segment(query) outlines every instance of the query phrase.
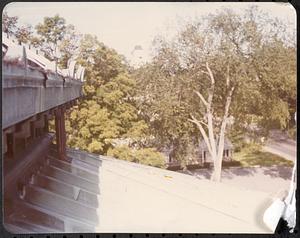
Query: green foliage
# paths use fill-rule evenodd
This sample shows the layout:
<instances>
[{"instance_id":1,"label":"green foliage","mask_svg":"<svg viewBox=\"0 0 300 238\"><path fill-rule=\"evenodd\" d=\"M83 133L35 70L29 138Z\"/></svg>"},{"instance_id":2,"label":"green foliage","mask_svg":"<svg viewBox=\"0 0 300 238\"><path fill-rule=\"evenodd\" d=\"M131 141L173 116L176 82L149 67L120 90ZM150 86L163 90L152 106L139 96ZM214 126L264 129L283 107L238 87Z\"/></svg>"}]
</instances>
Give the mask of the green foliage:
<instances>
[{"instance_id":1,"label":"green foliage","mask_svg":"<svg viewBox=\"0 0 300 238\"><path fill-rule=\"evenodd\" d=\"M260 123L263 127L284 129L293 124L293 116L296 110L296 59L295 48L285 45L282 41L275 39L267 44L263 45L260 49L255 59L260 80L259 88L260 96L257 105L258 110L257 111L261 117Z\"/></svg>"},{"instance_id":2,"label":"green foliage","mask_svg":"<svg viewBox=\"0 0 300 238\"><path fill-rule=\"evenodd\" d=\"M215 91L213 101L214 132L220 132L220 123L223 116L226 99L229 89L234 86L234 90L229 114L234 119L234 123L228 127L227 135L232 138L237 150L241 150L245 145L243 141L246 134L255 140L266 134L269 129L276 128L285 128L289 126L291 115L296 111L296 61L295 46L286 41L284 37L288 35L281 22L269 17L252 6L247 11L245 15L238 15L234 11L226 9L199 20L187 23L172 40L157 37L154 42L155 55L152 62L136 70L133 74L138 83L138 107L143 118L149 126L151 135L155 138L153 145L159 148L173 148L172 154L175 159L181 161L188 157L188 146L196 147L200 136L197 128L188 121L191 112L197 118L203 118L203 122L206 122L205 107L199 98L195 95L194 90L199 91L206 99L210 85L210 78L205 72L205 64L208 63L213 72L215 80ZM251 129L254 125L263 131Z\"/></svg>"},{"instance_id":3,"label":"green foliage","mask_svg":"<svg viewBox=\"0 0 300 238\"><path fill-rule=\"evenodd\" d=\"M153 63L137 70L134 74L134 76L137 80L137 87L138 87L136 99L137 104L140 114L149 127L149 132L154 139L148 142L153 146L160 149L169 148L173 148L174 159L181 161L185 157L189 143L197 143L197 140L192 139L197 137L196 130L187 119L192 109L193 103L190 102L195 98L191 98L192 90L189 86L189 81L185 78L169 77L166 72L160 72L160 66Z\"/></svg>"},{"instance_id":4,"label":"green foliage","mask_svg":"<svg viewBox=\"0 0 300 238\"><path fill-rule=\"evenodd\" d=\"M137 162L136 158L135 160L134 151L132 149L127 146L121 146L111 149L108 150L107 155L120 159L127 161L133 162Z\"/></svg>"},{"instance_id":5,"label":"green foliage","mask_svg":"<svg viewBox=\"0 0 300 238\"><path fill-rule=\"evenodd\" d=\"M196 118L203 118L205 126L205 107L194 91L198 91L207 99L210 78L205 72L205 63L209 64L215 77L215 91L213 102L214 132L218 132L224 109L227 94L231 86L235 87L229 112L235 122L228 127L227 135L232 141L236 150L241 153L261 156L258 147L248 151L243 139L245 134L255 137L261 136L270 129L294 127L292 116L296 109L296 62L295 45L287 43L282 36L286 33L280 23L265 16L253 8L249 8L246 15L241 16L228 9L185 25L171 41L157 37L154 42L155 55L153 61L135 70L130 70L123 57L91 35L78 36L73 25L67 25L65 19L57 15L53 17L45 17L43 22L35 27L37 35L32 35L31 28L17 27L17 17L9 17L4 11L2 27L6 33L17 35L19 41L41 47L48 58L57 62L61 67L65 68L70 57L76 58L77 62L86 68L83 90L84 96L77 105L67 115L66 129L68 134L68 146L100 154L108 154L124 160L160 167L165 163L164 157L157 151L170 150L172 158L185 166L187 159L193 157L201 139L198 129L189 120L191 112ZM266 131L253 132L249 129L253 124ZM124 146L116 145L120 142L127 142Z\"/></svg>"},{"instance_id":6,"label":"green foliage","mask_svg":"<svg viewBox=\"0 0 300 238\"><path fill-rule=\"evenodd\" d=\"M228 137L234 146L234 151L236 152L240 152L247 144L244 137L245 137L245 132L244 132L240 130L230 130Z\"/></svg>"},{"instance_id":7,"label":"green foliage","mask_svg":"<svg viewBox=\"0 0 300 238\"><path fill-rule=\"evenodd\" d=\"M53 16L55 17L45 17L43 23L39 23L35 28L38 35L38 36L35 40L35 44L39 44L40 47L45 54L45 55L48 59L53 60L57 63L59 56L59 45L64 38L66 34L66 20L58 15Z\"/></svg>"},{"instance_id":8,"label":"green foliage","mask_svg":"<svg viewBox=\"0 0 300 238\"><path fill-rule=\"evenodd\" d=\"M277 165L293 167L293 162L289 160L287 160L277 155L271 154L273 153L266 152L262 150L260 145L251 143L253 144L248 145L238 153L234 153L233 158L234 160L239 161L240 161L242 166L246 167L253 166L270 166Z\"/></svg>"},{"instance_id":9,"label":"green foliage","mask_svg":"<svg viewBox=\"0 0 300 238\"><path fill-rule=\"evenodd\" d=\"M250 142L251 143L247 143L247 144L243 149L244 152L247 153L255 153L262 150L262 145L258 143Z\"/></svg>"},{"instance_id":10,"label":"green foliage","mask_svg":"<svg viewBox=\"0 0 300 238\"><path fill-rule=\"evenodd\" d=\"M8 16L7 12L4 11L2 17L2 31L9 35L10 36L15 36L18 40L19 43L30 43L31 41L33 30L31 25L22 26L18 26L18 17L16 16Z\"/></svg>"},{"instance_id":11,"label":"green foliage","mask_svg":"<svg viewBox=\"0 0 300 238\"><path fill-rule=\"evenodd\" d=\"M89 100L82 102L77 110L75 109L70 112L69 119L70 127L66 129L70 136L68 143L71 147L77 147L84 150L88 150L89 152L98 153L102 152L109 144L109 140L116 138L119 134L119 127L116 121L111 120L109 112L106 108L102 108L94 101Z\"/></svg>"},{"instance_id":12,"label":"green foliage","mask_svg":"<svg viewBox=\"0 0 300 238\"><path fill-rule=\"evenodd\" d=\"M164 168L165 163L165 159L163 155L152 148L134 149L131 148L127 146L120 146L115 148L108 150L108 155L120 159L132 162L140 163L141 164L153 166L155 167Z\"/></svg>"},{"instance_id":13,"label":"green foliage","mask_svg":"<svg viewBox=\"0 0 300 238\"><path fill-rule=\"evenodd\" d=\"M76 33L75 28L73 25L66 25L64 37L63 38L58 46L59 50L61 54L61 57L60 57L58 62L60 67L63 68L67 68L69 59L74 58L74 55L76 55L79 45L79 43L81 36Z\"/></svg>"},{"instance_id":14,"label":"green foliage","mask_svg":"<svg viewBox=\"0 0 300 238\"><path fill-rule=\"evenodd\" d=\"M68 119L70 125L68 129L69 137L68 146L75 147L95 153L106 154L108 150L114 149L115 140L124 140L129 137L132 145L137 145L142 146L144 140L146 136L147 126L143 120L139 117L133 98L135 92L136 82L128 75L126 66L122 60L122 56L118 55L113 49L108 48L91 35L85 35L82 39L79 48L79 55L78 62L86 67L85 85L83 89L84 93L84 98L79 105L70 112Z\"/></svg>"},{"instance_id":15,"label":"green foliage","mask_svg":"<svg viewBox=\"0 0 300 238\"><path fill-rule=\"evenodd\" d=\"M92 139L91 143L88 145L87 150L90 152L96 153L100 153L103 148L102 143L96 140L97 139Z\"/></svg>"},{"instance_id":16,"label":"green foliage","mask_svg":"<svg viewBox=\"0 0 300 238\"><path fill-rule=\"evenodd\" d=\"M145 121L143 120L139 120L139 121L131 123L131 127L125 132L125 137L130 138L131 138L132 142L131 144L133 145L137 145L140 147L146 145L149 140L149 128Z\"/></svg>"},{"instance_id":17,"label":"green foliage","mask_svg":"<svg viewBox=\"0 0 300 238\"><path fill-rule=\"evenodd\" d=\"M136 151L135 155L138 162L142 164L148 165L161 168L164 168L165 164L165 159L163 155L152 148L143 148L145 149L140 149Z\"/></svg>"},{"instance_id":18,"label":"green foliage","mask_svg":"<svg viewBox=\"0 0 300 238\"><path fill-rule=\"evenodd\" d=\"M31 26L29 25L30 26L25 26L19 27L15 34L17 39L18 39L19 43L26 43L24 44L30 43L31 37L32 37L32 33L33 31Z\"/></svg>"},{"instance_id":19,"label":"green foliage","mask_svg":"<svg viewBox=\"0 0 300 238\"><path fill-rule=\"evenodd\" d=\"M64 37L66 27L66 23L64 18L63 18L58 15L53 16L55 17L45 17L43 23L38 24L36 27L37 33L42 37L43 37L44 42L48 44L49 43L57 44L57 42L62 40Z\"/></svg>"}]
</instances>

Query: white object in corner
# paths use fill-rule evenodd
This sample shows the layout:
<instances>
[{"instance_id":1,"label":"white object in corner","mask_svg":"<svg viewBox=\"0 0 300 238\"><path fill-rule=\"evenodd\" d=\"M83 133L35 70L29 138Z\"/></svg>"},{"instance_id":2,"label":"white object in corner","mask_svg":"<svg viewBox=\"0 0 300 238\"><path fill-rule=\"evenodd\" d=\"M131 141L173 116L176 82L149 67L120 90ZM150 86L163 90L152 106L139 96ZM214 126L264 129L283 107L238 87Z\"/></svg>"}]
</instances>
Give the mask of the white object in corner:
<instances>
[{"instance_id":1,"label":"white object in corner","mask_svg":"<svg viewBox=\"0 0 300 238\"><path fill-rule=\"evenodd\" d=\"M272 203L270 207L266 210L264 214L263 219L264 222L271 231L274 232L283 213L286 205L283 201L278 198Z\"/></svg>"}]
</instances>

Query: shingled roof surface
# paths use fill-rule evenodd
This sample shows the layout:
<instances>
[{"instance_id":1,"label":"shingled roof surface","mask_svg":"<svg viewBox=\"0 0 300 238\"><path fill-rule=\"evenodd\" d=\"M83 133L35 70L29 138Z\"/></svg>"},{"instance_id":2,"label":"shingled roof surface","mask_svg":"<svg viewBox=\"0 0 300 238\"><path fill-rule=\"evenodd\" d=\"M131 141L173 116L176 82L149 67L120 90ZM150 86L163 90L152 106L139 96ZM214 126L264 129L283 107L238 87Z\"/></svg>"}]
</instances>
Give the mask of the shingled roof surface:
<instances>
[{"instance_id":1,"label":"shingled roof surface","mask_svg":"<svg viewBox=\"0 0 300 238\"><path fill-rule=\"evenodd\" d=\"M14 233L83 232L140 232L144 233L157 232L161 233L176 232L182 233L219 232L242 233L271 233L262 222L263 211L271 204L271 200L266 193L237 188L205 180L200 180L192 176L170 171L123 161L103 156L99 156L81 151L69 149L67 152L70 162L57 160L55 150L51 150L48 156L47 164L40 173L35 176L33 182L26 185L26 192L23 198L18 198L14 203L15 211L6 221L5 228Z\"/></svg>"}]
</instances>

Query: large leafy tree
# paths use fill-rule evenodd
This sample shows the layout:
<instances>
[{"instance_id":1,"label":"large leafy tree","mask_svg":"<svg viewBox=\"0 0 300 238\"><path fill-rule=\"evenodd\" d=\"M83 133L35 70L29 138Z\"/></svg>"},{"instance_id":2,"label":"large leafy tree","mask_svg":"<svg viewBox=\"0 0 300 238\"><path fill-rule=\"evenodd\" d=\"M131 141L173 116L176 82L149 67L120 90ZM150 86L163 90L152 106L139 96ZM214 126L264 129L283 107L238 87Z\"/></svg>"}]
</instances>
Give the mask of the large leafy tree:
<instances>
[{"instance_id":1,"label":"large leafy tree","mask_svg":"<svg viewBox=\"0 0 300 238\"><path fill-rule=\"evenodd\" d=\"M4 10L2 17L2 31L8 35L8 37L13 36L17 38L19 44L20 43L30 43L31 38L32 36L33 30L31 25L21 26L18 25L18 17L16 16L9 16L7 12L5 11Z\"/></svg>"},{"instance_id":2,"label":"large leafy tree","mask_svg":"<svg viewBox=\"0 0 300 238\"><path fill-rule=\"evenodd\" d=\"M79 45L82 35L78 34L75 29L74 25L68 24L70 25L66 25L65 34L58 47L60 52L61 56L58 61L59 66L62 68L66 68L68 67L68 63L71 58L76 59L78 52Z\"/></svg>"},{"instance_id":3,"label":"large leafy tree","mask_svg":"<svg viewBox=\"0 0 300 238\"><path fill-rule=\"evenodd\" d=\"M39 23L35 28L37 33L39 37L37 39L40 47L45 54L46 57L56 63L56 68L57 70L58 62L59 57L60 59L61 53L59 50L59 46L64 38L66 34L66 28L67 28L65 19L59 16L60 15L56 15L53 17L45 17L43 23Z\"/></svg>"},{"instance_id":4,"label":"large leafy tree","mask_svg":"<svg viewBox=\"0 0 300 238\"><path fill-rule=\"evenodd\" d=\"M193 138L193 130L184 130L184 124L189 128L193 126L189 123L195 124L205 142L213 160L214 167L213 180L220 181L221 177L221 169L225 136L229 130L247 129L254 124L267 130L273 127L284 128L287 124L291 114L295 109L296 94L295 63L295 49L293 45L288 45L282 34L282 24L263 15L254 8L250 8L244 16L240 16L229 10L226 10L186 25L174 40L168 41L161 39L156 39L156 49L157 53L151 65L143 68L137 75L141 83L141 91L145 88L144 102L148 101L149 105L146 110L145 114L149 114L148 108L151 108L148 122L163 121L176 122L168 127L162 123L158 123L157 134L164 134L163 128L167 128L166 137L175 128ZM179 115L175 112L176 108L171 105L186 105ZM183 137L179 132L176 136L182 145ZM185 119L175 121L181 116ZM169 104L162 104L170 99ZM161 141L159 136L155 137ZM151 127L155 130L155 126Z\"/></svg>"},{"instance_id":5,"label":"large leafy tree","mask_svg":"<svg viewBox=\"0 0 300 238\"><path fill-rule=\"evenodd\" d=\"M124 62L123 58L114 50L109 48L97 40L97 38L90 35L85 35L80 42L78 62L86 68L86 72L84 88L84 97L79 105L75 109L70 112L67 129L69 136L68 144L72 147L77 147L81 149L96 153L113 155L122 159L158 166L163 166L162 157L153 149L144 149L145 145L144 142L146 137L148 128L144 121L139 116L134 99L136 83L129 75L127 71L127 66ZM125 155L130 152L130 159ZM125 148L123 143L126 144Z\"/></svg>"},{"instance_id":6,"label":"large leafy tree","mask_svg":"<svg viewBox=\"0 0 300 238\"><path fill-rule=\"evenodd\" d=\"M16 16L9 16L7 12L5 10L2 15L2 31L7 34L8 34L8 36L14 35L15 31L16 33L17 27L18 17Z\"/></svg>"},{"instance_id":7,"label":"large leafy tree","mask_svg":"<svg viewBox=\"0 0 300 238\"><path fill-rule=\"evenodd\" d=\"M35 26L36 32L30 27L19 27L17 24L17 17L10 17L5 13L4 17L5 21L4 28L7 33L12 34L18 39L20 43L28 43L42 50L47 58L56 62L61 68L66 68L70 59L77 61L77 65L80 64L86 68L85 73L85 82L83 88L84 96L79 105L68 113L67 121L68 145L99 154L109 154L121 159L127 159L123 152L124 149L130 152L132 161L160 167L164 166L164 158L154 149L145 147L148 128L146 124L140 117L136 107L134 98L136 86L136 82L128 75L128 66L124 58L114 50L109 48L102 43L98 41L96 37L89 35L82 36L77 34L73 25L67 25L65 19L57 15L53 17L45 17L43 22Z\"/></svg>"},{"instance_id":8,"label":"large leafy tree","mask_svg":"<svg viewBox=\"0 0 300 238\"><path fill-rule=\"evenodd\" d=\"M154 63L146 65L135 72L134 76L137 80L138 84L138 89L136 99L139 110L141 115L147 123L149 127L149 132L152 139L147 142L161 151L167 152L172 160L181 161L184 166L185 159L193 149L193 145L197 144L197 134L195 128L191 126L191 123L186 120L191 110L191 100L194 100L189 96L192 92L188 79L182 75L179 77L170 76L168 70L162 70L163 66L163 60L158 58L161 57L165 57L171 60L171 56L167 54L164 56L159 56ZM170 69L174 69L173 65Z\"/></svg>"},{"instance_id":9,"label":"large leafy tree","mask_svg":"<svg viewBox=\"0 0 300 238\"><path fill-rule=\"evenodd\" d=\"M31 34L33 34L33 30L31 25L26 25L28 26L22 26L18 27L17 31L16 31L15 35L19 42L19 43L30 44L32 40L33 35Z\"/></svg>"},{"instance_id":10,"label":"large leafy tree","mask_svg":"<svg viewBox=\"0 0 300 238\"><path fill-rule=\"evenodd\" d=\"M36 34L30 38L30 42L33 46L40 48L44 52L46 57L51 60L56 62L56 67L59 66L62 68L68 68L68 63L71 58L75 59L78 53L78 49L81 36L76 31L74 26L66 23L66 20L58 15L53 16L55 17L45 17L43 22L36 25Z\"/></svg>"}]
</instances>

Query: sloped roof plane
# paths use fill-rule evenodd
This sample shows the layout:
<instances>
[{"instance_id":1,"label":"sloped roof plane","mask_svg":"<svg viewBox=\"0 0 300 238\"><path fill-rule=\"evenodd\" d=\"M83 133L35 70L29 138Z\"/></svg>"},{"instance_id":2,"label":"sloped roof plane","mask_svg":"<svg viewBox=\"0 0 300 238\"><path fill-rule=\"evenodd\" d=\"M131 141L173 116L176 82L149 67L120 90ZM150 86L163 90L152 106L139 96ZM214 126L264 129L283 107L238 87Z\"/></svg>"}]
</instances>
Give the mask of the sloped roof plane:
<instances>
[{"instance_id":1,"label":"sloped roof plane","mask_svg":"<svg viewBox=\"0 0 300 238\"><path fill-rule=\"evenodd\" d=\"M31 233L36 232L42 233L49 232L135 232L148 233L152 232L161 233L175 232L182 233L270 233L262 221L264 211L272 201L266 193L232 187L228 185L212 182L208 180L200 180L193 176L119 160L109 157L96 155L77 150L68 149L69 162L57 160L55 149L48 156L47 165L37 177L34 184L28 185L26 195L23 200L16 201L17 210L10 217L5 226L13 232Z\"/></svg>"}]
</instances>

